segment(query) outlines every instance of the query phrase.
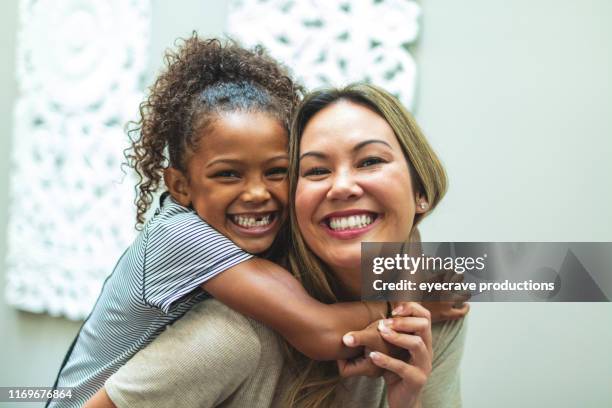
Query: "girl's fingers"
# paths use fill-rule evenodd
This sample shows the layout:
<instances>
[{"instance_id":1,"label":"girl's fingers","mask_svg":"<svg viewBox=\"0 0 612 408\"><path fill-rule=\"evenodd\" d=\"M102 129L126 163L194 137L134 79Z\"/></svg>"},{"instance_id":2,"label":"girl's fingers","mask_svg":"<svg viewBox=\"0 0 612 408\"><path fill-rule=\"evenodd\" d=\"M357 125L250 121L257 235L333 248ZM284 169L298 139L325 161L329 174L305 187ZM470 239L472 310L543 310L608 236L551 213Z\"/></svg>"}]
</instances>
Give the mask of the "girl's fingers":
<instances>
[{"instance_id":1,"label":"girl's fingers","mask_svg":"<svg viewBox=\"0 0 612 408\"><path fill-rule=\"evenodd\" d=\"M448 320L456 320L462 318L466 316L470 309L470 307L469 303L465 303L458 307L454 307L450 308L446 311L445 316Z\"/></svg>"},{"instance_id":2,"label":"girl's fingers","mask_svg":"<svg viewBox=\"0 0 612 408\"><path fill-rule=\"evenodd\" d=\"M371 352L369 356L375 365L385 369L394 373L404 381L413 386L420 388L424 386L428 377L424 371L417 367L400 360L392 358L380 352Z\"/></svg>"},{"instance_id":3,"label":"girl's fingers","mask_svg":"<svg viewBox=\"0 0 612 408\"><path fill-rule=\"evenodd\" d=\"M421 336L401 333L396 332L390 329L381 332L382 337L388 342L403 349L408 350L411 357L410 362L428 374L431 370L431 365L432 355L427 345Z\"/></svg>"},{"instance_id":4,"label":"girl's fingers","mask_svg":"<svg viewBox=\"0 0 612 408\"><path fill-rule=\"evenodd\" d=\"M373 326L372 328L368 328L358 331L350 332L344 335L342 340L345 345L349 347L367 346L373 349L378 349L377 345L381 343L379 334Z\"/></svg>"}]
</instances>

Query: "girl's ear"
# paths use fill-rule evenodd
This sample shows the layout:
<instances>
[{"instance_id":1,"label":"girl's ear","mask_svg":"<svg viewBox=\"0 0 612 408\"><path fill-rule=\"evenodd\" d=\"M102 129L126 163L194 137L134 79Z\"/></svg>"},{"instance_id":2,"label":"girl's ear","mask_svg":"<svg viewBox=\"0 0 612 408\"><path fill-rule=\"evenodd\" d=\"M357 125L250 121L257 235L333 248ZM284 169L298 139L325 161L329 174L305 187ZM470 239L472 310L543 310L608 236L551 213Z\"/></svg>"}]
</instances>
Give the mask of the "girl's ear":
<instances>
[{"instance_id":1,"label":"girl's ear","mask_svg":"<svg viewBox=\"0 0 612 408\"><path fill-rule=\"evenodd\" d=\"M188 179L181 171L175 168L169 167L164 170L164 181L167 189L175 200L184 207L189 207L191 204L191 197Z\"/></svg>"},{"instance_id":2,"label":"girl's ear","mask_svg":"<svg viewBox=\"0 0 612 408\"><path fill-rule=\"evenodd\" d=\"M426 213L429 209L429 204L426 197L423 193L418 192L416 195L415 201L416 205L416 213L419 214Z\"/></svg>"}]
</instances>

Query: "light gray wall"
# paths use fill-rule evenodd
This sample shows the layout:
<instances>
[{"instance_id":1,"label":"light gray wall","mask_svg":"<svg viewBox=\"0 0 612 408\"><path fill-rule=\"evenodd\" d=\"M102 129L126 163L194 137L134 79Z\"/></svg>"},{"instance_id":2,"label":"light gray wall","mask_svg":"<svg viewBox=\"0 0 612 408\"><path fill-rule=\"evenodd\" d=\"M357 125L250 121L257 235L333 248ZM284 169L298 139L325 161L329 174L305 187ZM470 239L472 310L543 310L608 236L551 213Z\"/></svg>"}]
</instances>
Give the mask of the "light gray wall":
<instances>
[{"instance_id":1,"label":"light gray wall","mask_svg":"<svg viewBox=\"0 0 612 408\"><path fill-rule=\"evenodd\" d=\"M424 223L423 236L427 241L612 241L612 80L612 2L605 0L572 1L532 0L485 0L451 1L427 0L423 2L423 33L419 50L420 88L417 118L444 161L450 177L450 189L440 208ZM609 351L612 341L612 304L475 304L469 316L469 329L462 374L465 407L612 407L612 358Z\"/></svg>"},{"instance_id":2,"label":"light gray wall","mask_svg":"<svg viewBox=\"0 0 612 408\"><path fill-rule=\"evenodd\" d=\"M610 183L612 148L612 85L609 79L612 68L612 3L605 0L572 1L516 0L511 3L493 0L443 1L431 0L423 1L423 29L418 58L420 73L417 118L447 167L451 189L439 209L423 225L423 238L435 241L612 241L612 191ZM576 407L612 406L612 360L607 350L612 341L612 304L474 304L469 319L469 332L462 374L465 407ZM3 304L4 270L0 270L0 385L49 385L79 324L61 319L18 312ZM187 35L194 27L202 34L218 35L224 28L226 5L224 1L182 1L179 9L175 3L155 0L153 12L150 79L160 67L162 51L177 37ZM0 2L0 44L4 53L0 73L0 232L6 227L9 137L12 127L11 111L16 91L14 76L15 33L17 22L17 0ZM0 257L5 257L5 235L0 233Z\"/></svg>"}]
</instances>

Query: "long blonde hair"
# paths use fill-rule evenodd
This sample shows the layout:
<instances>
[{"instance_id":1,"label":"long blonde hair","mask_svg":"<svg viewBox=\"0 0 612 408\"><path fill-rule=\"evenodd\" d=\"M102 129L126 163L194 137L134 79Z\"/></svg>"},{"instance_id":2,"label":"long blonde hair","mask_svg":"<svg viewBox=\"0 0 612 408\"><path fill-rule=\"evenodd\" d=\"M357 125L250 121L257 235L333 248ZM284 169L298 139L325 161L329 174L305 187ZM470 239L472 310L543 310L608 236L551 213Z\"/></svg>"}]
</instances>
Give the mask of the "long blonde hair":
<instances>
[{"instance_id":1,"label":"long blonde hair","mask_svg":"<svg viewBox=\"0 0 612 408\"><path fill-rule=\"evenodd\" d=\"M424 194L429 205L427 213L415 215L412 232L407 240L419 240L417 226L420 221L437 206L447 190L447 178L443 166L422 133L412 116L395 97L382 89L368 84L353 84L343 88L320 90L309 94L298 107L292 123L289 153L290 157L289 184L291 197L295 196L299 172L299 148L302 134L308 122L315 114L336 102L343 100L353 102L369 108L384 118L393 130L402 149L408 163L415 191ZM334 402L335 392L340 382L335 362L318 362L310 360L293 348L288 347L288 357L295 374L286 397L286 406L307 408L330 407ZM309 248L300 233L296 216L295 202L293 199L290 208L291 247L289 253L290 269L312 296L324 303L336 303L338 299L335 294L338 283L332 272Z\"/></svg>"}]
</instances>

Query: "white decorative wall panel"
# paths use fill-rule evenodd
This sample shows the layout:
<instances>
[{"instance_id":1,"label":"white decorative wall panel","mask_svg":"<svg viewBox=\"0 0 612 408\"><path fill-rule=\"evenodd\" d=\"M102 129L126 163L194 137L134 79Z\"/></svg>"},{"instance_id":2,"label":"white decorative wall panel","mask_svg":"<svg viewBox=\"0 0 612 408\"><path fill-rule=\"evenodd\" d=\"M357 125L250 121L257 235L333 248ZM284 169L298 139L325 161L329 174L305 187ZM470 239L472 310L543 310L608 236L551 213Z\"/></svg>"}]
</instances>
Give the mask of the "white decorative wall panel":
<instances>
[{"instance_id":1,"label":"white decorative wall panel","mask_svg":"<svg viewBox=\"0 0 612 408\"><path fill-rule=\"evenodd\" d=\"M416 65L410 51L418 36L420 8L416 1L404 0L231 0L228 27L229 35L247 45L262 44L278 59L287 64L309 89L330 85L338 86L356 81L366 81L381 86L399 97L408 107L412 107L415 90Z\"/></svg>"},{"instance_id":2,"label":"white decorative wall panel","mask_svg":"<svg viewBox=\"0 0 612 408\"><path fill-rule=\"evenodd\" d=\"M103 281L134 236L133 179L122 173L123 150L128 145L124 127L127 121L135 119L142 92L150 27L150 0L21 0L17 53L19 94L14 113L14 129L12 142L6 297L9 303L26 310L66 316L73 319L85 317L93 305Z\"/></svg>"}]
</instances>

